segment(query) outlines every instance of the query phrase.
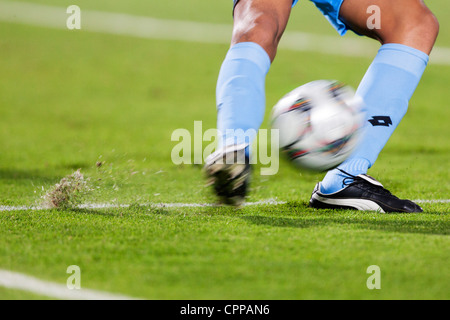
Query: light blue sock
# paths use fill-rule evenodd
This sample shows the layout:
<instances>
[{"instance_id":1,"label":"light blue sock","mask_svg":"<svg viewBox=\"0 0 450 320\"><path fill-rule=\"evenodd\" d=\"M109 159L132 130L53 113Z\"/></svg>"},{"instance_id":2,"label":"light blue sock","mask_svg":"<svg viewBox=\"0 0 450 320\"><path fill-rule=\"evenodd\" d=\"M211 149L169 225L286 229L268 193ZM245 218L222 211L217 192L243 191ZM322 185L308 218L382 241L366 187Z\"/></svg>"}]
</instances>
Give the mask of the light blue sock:
<instances>
[{"instance_id":1,"label":"light blue sock","mask_svg":"<svg viewBox=\"0 0 450 320\"><path fill-rule=\"evenodd\" d=\"M216 91L216 101L218 110L217 127L221 135L219 142L218 148L234 144L251 144L264 118L265 108L265 78L271 64L270 58L264 49L256 43L248 42L239 43L231 47L223 63L219 74ZM248 136L233 132L238 129L243 130L240 132L249 132ZM249 156L249 148L246 148L247 154Z\"/></svg>"},{"instance_id":2,"label":"light blue sock","mask_svg":"<svg viewBox=\"0 0 450 320\"><path fill-rule=\"evenodd\" d=\"M421 51L401 44L384 44L380 49L378 53L361 82L356 93L363 99L365 105L366 119L361 142L354 152L339 168L353 175L364 174L374 164L379 154L407 111L409 101L417 86L428 62L428 55ZM329 194L338 191L344 187L343 178L347 176L335 168L327 173L321 184L321 192Z\"/></svg>"}]
</instances>

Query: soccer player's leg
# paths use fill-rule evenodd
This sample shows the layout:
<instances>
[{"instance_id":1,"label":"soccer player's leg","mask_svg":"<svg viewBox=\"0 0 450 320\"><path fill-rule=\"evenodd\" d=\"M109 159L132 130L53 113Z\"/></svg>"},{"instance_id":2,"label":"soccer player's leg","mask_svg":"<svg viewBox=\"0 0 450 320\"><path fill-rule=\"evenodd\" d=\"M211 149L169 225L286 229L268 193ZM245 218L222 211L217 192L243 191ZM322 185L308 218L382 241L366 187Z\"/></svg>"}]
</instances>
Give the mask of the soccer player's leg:
<instances>
[{"instance_id":1,"label":"soccer player's leg","mask_svg":"<svg viewBox=\"0 0 450 320\"><path fill-rule=\"evenodd\" d=\"M287 24L293 0L235 0L234 15L234 25L231 45L220 70L216 91L216 101L218 113L217 124L219 135L219 141L218 150L206 160L205 170L210 182L214 187L215 192L224 203L238 205L243 202L246 194L250 170L249 166L250 146L263 120L265 111L265 77L276 54L278 43Z\"/></svg>"},{"instance_id":2,"label":"soccer player's leg","mask_svg":"<svg viewBox=\"0 0 450 320\"><path fill-rule=\"evenodd\" d=\"M348 27L358 33L379 40L382 46L359 86L356 93L364 99L367 119L364 129L362 141L351 157L337 168L328 172L323 181L316 186L310 201L311 206L321 208L354 208L362 210L380 210L394 212L421 212L422 208L408 200L401 200L389 193L375 180L365 175L372 165L407 111L409 101L418 84L428 62L428 55L431 51L437 36L439 28L437 20L421 0L344 0L339 10L339 19ZM371 12L368 8L375 5L380 14L378 28L368 22Z\"/></svg>"}]
</instances>

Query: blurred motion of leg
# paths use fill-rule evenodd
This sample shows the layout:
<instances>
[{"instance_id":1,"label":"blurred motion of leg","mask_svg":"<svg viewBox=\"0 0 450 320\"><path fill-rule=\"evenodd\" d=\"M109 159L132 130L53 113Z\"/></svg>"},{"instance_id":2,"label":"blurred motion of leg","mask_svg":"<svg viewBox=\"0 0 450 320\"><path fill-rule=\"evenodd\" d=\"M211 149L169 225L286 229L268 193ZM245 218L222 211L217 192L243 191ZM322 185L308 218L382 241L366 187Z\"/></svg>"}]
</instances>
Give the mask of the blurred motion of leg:
<instances>
[{"instance_id":1,"label":"blurred motion of leg","mask_svg":"<svg viewBox=\"0 0 450 320\"><path fill-rule=\"evenodd\" d=\"M231 47L228 52L222 65L218 79L216 93L218 116L217 125L219 133L219 140L218 153L226 153L225 149L233 149L233 159L235 151L246 154L239 157L248 159L250 155L250 146L263 120L265 111L265 77L276 54L277 46L288 21L292 5L292 0L242 0L235 1L234 14L234 24ZM249 174L243 180L241 174L247 171L248 161L243 161L238 168L232 164L225 164L220 167L213 167L216 162L212 160L224 158L215 154L207 160L206 171L210 177L217 193L223 198L233 198L236 190L240 190L240 203L247 192L241 190L243 181L247 181ZM232 181L240 177L242 181L236 184ZM245 146L242 148L235 148L231 146ZM229 173L234 170L235 174Z\"/></svg>"}]
</instances>

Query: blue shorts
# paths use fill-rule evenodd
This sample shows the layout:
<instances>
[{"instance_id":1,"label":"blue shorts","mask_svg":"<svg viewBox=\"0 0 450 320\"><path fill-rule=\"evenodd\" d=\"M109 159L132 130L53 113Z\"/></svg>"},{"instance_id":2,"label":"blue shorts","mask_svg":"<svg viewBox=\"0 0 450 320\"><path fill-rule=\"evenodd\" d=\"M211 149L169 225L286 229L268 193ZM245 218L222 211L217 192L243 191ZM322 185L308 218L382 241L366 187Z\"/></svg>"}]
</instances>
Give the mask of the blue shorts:
<instances>
[{"instance_id":1,"label":"blue shorts","mask_svg":"<svg viewBox=\"0 0 450 320\"><path fill-rule=\"evenodd\" d=\"M325 17L338 32L340 35L344 35L348 29L344 22L339 19L339 14L340 8L344 0L309 0L314 3L316 7L320 10ZM293 6L299 1L297 0L293 0ZM234 0L234 7L238 2L239 0Z\"/></svg>"}]
</instances>

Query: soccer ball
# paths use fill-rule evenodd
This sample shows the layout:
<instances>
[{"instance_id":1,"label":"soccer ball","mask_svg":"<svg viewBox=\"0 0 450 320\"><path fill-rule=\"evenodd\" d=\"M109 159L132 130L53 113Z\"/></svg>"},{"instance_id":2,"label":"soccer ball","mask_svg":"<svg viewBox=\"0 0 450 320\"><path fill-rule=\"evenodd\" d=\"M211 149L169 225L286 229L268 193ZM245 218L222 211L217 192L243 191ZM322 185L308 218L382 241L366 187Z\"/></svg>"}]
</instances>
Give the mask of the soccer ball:
<instances>
[{"instance_id":1,"label":"soccer ball","mask_svg":"<svg viewBox=\"0 0 450 320\"><path fill-rule=\"evenodd\" d=\"M297 88L285 95L274 107L272 111L272 129L279 129L279 146L282 152L297 166L301 168L319 172L331 169L338 166L351 154L358 142L363 121L362 102L356 96L352 88L337 81L327 80L319 80L308 83Z\"/></svg>"}]
</instances>

